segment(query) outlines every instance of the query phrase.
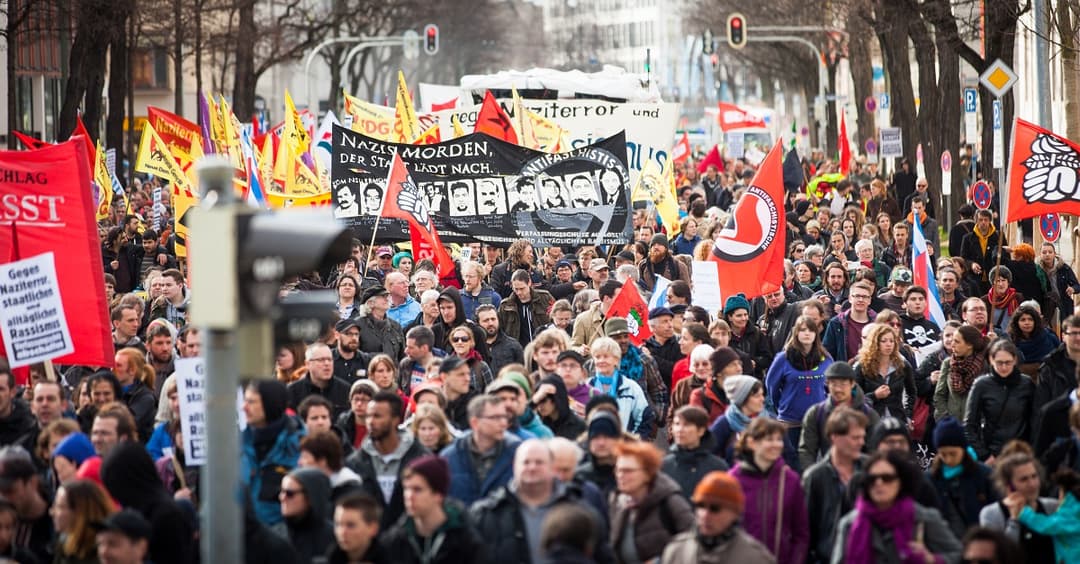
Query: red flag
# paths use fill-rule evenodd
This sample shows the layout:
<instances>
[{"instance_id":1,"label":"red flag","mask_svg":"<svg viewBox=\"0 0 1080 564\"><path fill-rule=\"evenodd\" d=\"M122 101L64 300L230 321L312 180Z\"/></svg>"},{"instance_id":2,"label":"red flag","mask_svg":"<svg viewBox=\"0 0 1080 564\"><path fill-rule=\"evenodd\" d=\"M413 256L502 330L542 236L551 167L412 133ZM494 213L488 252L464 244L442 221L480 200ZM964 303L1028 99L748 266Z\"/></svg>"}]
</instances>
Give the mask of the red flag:
<instances>
[{"instance_id":1,"label":"red flag","mask_svg":"<svg viewBox=\"0 0 1080 564\"><path fill-rule=\"evenodd\" d=\"M34 151L0 151L0 168L10 172L0 179L0 193L5 204L10 204L0 216L0 262L24 259L51 252L54 256L56 271L60 273L80 273L78 277L59 275L58 280L60 302L65 312L74 352L52 359L56 364L112 367L114 354L108 313L106 307L102 256L95 219L96 208L90 186L91 172L84 159L85 146L77 139ZM49 329L29 324L34 330Z\"/></svg>"},{"instance_id":2,"label":"red flag","mask_svg":"<svg viewBox=\"0 0 1080 564\"><path fill-rule=\"evenodd\" d=\"M380 217L407 220L410 225L410 235L413 246L414 259L431 258L438 267L440 277L452 275L454 268L453 261L441 240L433 223L426 199L412 179L401 157L395 152L393 156L387 183L387 188ZM426 252L431 256L423 256Z\"/></svg>"},{"instance_id":3,"label":"red flag","mask_svg":"<svg viewBox=\"0 0 1080 564\"><path fill-rule=\"evenodd\" d=\"M76 126L70 137L81 135L85 138L85 145L89 168L90 171L93 171L96 163L96 148L94 144L94 140L90 135L82 119L81 120L81 114L77 116Z\"/></svg>"},{"instance_id":4,"label":"red flag","mask_svg":"<svg viewBox=\"0 0 1080 564\"><path fill-rule=\"evenodd\" d=\"M684 162L689 158L691 149L689 141L688 135L685 131L679 142L673 147L672 154L673 162L678 163Z\"/></svg>"},{"instance_id":5,"label":"red flag","mask_svg":"<svg viewBox=\"0 0 1080 564\"><path fill-rule=\"evenodd\" d=\"M733 104L720 102L718 120L721 130L725 131L742 128L765 128L767 126L763 118L750 113Z\"/></svg>"},{"instance_id":6,"label":"red flag","mask_svg":"<svg viewBox=\"0 0 1080 564\"><path fill-rule=\"evenodd\" d=\"M1080 174L1080 145L1029 122L1016 118L1012 131L1012 149L1008 167L1007 204L1002 211L1006 221L1011 222L1050 213L1080 215L1080 202L1077 191Z\"/></svg>"},{"instance_id":7,"label":"red flag","mask_svg":"<svg viewBox=\"0 0 1080 564\"><path fill-rule=\"evenodd\" d=\"M846 176L850 173L851 158L851 154L849 138L847 133L845 117L842 112L840 120L838 145L839 149L840 172Z\"/></svg>"},{"instance_id":8,"label":"red flag","mask_svg":"<svg viewBox=\"0 0 1080 564\"><path fill-rule=\"evenodd\" d=\"M627 321L631 341L636 345L641 345L652 336L651 330L648 325L648 306L642 297L633 281L627 281L616 294L606 315L607 318L616 317L624 317Z\"/></svg>"},{"instance_id":9,"label":"red flag","mask_svg":"<svg viewBox=\"0 0 1080 564\"><path fill-rule=\"evenodd\" d=\"M705 173L710 165L715 165L721 173L724 171L723 161L719 153L718 146L714 145L712 149L703 160L698 163L697 169L699 173Z\"/></svg>"},{"instance_id":10,"label":"red flag","mask_svg":"<svg viewBox=\"0 0 1080 564\"><path fill-rule=\"evenodd\" d=\"M36 150L51 146L52 144L32 137L16 130L12 130L11 133L25 146L27 150Z\"/></svg>"},{"instance_id":11,"label":"red flag","mask_svg":"<svg viewBox=\"0 0 1080 564\"><path fill-rule=\"evenodd\" d=\"M498 104L490 91L486 91L482 106L477 116L474 132L484 133L491 136L514 144L518 143L517 135L510 119Z\"/></svg>"},{"instance_id":12,"label":"red flag","mask_svg":"<svg viewBox=\"0 0 1080 564\"><path fill-rule=\"evenodd\" d=\"M778 142L765 158L724 229L717 233L711 259L718 263L721 296L726 298L742 292L748 299L764 295L762 284L771 283L779 286L783 282L786 228L782 163L783 153L782 140Z\"/></svg>"},{"instance_id":13,"label":"red flag","mask_svg":"<svg viewBox=\"0 0 1080 564\"><path fill-rule=\"evenodd\" d=\"M431 107L431 111L435 112L443 110L452 109L456 108L458 97L456 97L446 102L440 103L432 103Z\"/></svg>"}]
</instances>

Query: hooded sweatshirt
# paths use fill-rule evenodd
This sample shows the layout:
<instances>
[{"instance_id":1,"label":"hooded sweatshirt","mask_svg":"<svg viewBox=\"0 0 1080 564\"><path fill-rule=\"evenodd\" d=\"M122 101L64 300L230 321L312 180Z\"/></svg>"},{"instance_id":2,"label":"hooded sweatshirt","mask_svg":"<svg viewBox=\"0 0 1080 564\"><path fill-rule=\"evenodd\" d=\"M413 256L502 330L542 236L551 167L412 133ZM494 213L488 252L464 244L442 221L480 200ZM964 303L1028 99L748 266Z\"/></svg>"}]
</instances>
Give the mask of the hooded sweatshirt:
<instances>
[{"instance_id":1,"label":"hooded sweatshirt","mask_svg":"<svg viewBox=\"0 0 1080 564\"><path fill-rule=\"evenodd\" d=\"M461 325L467 325L473 331L474 348L481 356L485 362L491 361L486 343L486 334L482 329L466 317L463 303L459 290L453 287L447 287L440 293L439 300L450 299L455 305L455 318L451 324L446 324L441 315L432 327L435 346L446 351L452 351L449 339L451 330Z\"/></svg>"},{"instance_id":2,"label":"hooded sweatshirt","mask_svg":"<svg viewBox=\"0 0 1080 564\"><path fill-rule=\"evenodd\" d=\"M145 448L139 443L124 441L113 448L103 461L101 468L102 481L111 497L124 507L136 510L150 522L152 530L149 546L148 558L157 564L187 564L195 561L194 523L166 491L156 471L154 464Z\"/></svg>"},{"instance_id":3,"label":"hooded sweatshirt","mask_svg":"<svg viewBox=\"0 0 1080 564\"><path fill-rule=\"evenodd\" d=\"M5 445L19 444L27 435L35 431L36 427L36 421L27 403L20 399L12 399L12 411L8 416L0 418L0 444Z\"/></svg>"},{"instance_id":4,"label":"hooded sweatshirt","mask_svg":"<svg viewBox=\"0 0 1080 564\"><path fill-rule=\"evenodd\" d=\"M299 558L296 562L304 564L312 562L314 557L325 555L326 547L335 543L335 539L331 519L333 508L331 501L331 486L329 478L320 470L313 468L303 468L292 471L289 476L301 484L310 509L301 516L286 517L285 521L276 526L278 532L289 539L290 543L297 551Z\"/></svg>"},{"instance_id":5,"label":"hooded sweatshirt","mask_svg":"<svg viewBox=\"0 0 1080 564\"><path fill-rule=\"evenodd\" d=\"M543 417L542 421L552 431L555 436L562 437L575 441L587 428L583 420L570 410L569 399L565 384L559 375L548 375L541 379L540 385L549 384L554 386L555 392L552 398L556 407L556 411L552 418Z\"/></svg>"}]
</instances>

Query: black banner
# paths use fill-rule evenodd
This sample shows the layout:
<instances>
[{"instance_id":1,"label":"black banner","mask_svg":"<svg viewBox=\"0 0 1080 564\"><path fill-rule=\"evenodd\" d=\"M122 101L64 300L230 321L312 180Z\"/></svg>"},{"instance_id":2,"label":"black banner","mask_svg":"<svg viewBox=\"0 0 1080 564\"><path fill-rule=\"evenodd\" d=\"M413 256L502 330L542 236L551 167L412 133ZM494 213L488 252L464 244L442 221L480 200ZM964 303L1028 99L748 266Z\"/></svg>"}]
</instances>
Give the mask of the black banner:
<instances>
[{"instance_id":1,"label":"black banner","mask_svg":"<svg viewBox=\"0 0 1080 564\"><path fill-rule=\"evenodd\" d=\"M360 240L370 240L385 192L391 157L397 149L421 192L425 194L437 229L443 242L482 241L503 246L524 237L537 247L618 244L629 242L632 232L625 137L623 132L591 145L563 153L551 154L518 146L479 133L432 145L407 145L384 142L335 125L333 132L332 179L335 217L349 226ZM397 219L378 219L377 241L409 241L408 223Z\"/></svg>"}]
</instances>

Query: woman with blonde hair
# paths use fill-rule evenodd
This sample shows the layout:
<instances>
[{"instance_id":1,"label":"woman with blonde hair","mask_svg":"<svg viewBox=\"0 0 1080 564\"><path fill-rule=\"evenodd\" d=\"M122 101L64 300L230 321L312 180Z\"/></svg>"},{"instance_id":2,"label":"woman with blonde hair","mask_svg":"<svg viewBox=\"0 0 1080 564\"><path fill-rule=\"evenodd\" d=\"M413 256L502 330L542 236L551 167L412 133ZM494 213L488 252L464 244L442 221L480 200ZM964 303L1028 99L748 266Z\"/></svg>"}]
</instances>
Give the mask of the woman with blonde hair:
<instances>
[{"instance_id":1,"label":"woman with blonde hair","mask_svg":"<svg viewBox=\"0 0 1080 564\"><path fill-rule=\"evenodd\" d=\"M911 417L916 392L912 368L900 354L900 342L895 331L891 326L878 324L871 330L860 349L857 362L853 366L856 373L856 382L870 400L871 405L881 417L892 416L906 423Z\"/></svg>"},{"instance_id":2,"label":"woman with blonde hair","mask_svg":"<svg viewBox=\"0 0 1080 564\"><path fill-rule=\"evenodd\" d=\"M121 385L122 396L115 399L125 404L131 411L135 419L140 437L149 437L152 432L158 405L155 395L155 372L147 363L142 353L135 348L125 348L116 352L114 371Z\"/></svg>"},{"instance_id":3,"label":"woman with blonde hair","mask_svg":"<svg viewBox=\"0 0 1080 564\"><path fill-rule=\"evenodd\" d=\"M454 439L451 429L443 411L437 405L427 404L417 406L415 414L412 418L409 426L414 436L421 444L433 453L438 453Z\"/></svg>"},{"instance_id":4,"label":"woman with blonde hair","mask_svg":"<svg viewBox=\"0 0 1080 564\"><path fill-rule=\"evenodd\" d=\"M117 509L106 493L98 484L88 480L73 480L65 483L58 489L50 512L58 535L53 563L58 564L97 562L96 541L97 526Z\"/></svg>"}]
</instances>

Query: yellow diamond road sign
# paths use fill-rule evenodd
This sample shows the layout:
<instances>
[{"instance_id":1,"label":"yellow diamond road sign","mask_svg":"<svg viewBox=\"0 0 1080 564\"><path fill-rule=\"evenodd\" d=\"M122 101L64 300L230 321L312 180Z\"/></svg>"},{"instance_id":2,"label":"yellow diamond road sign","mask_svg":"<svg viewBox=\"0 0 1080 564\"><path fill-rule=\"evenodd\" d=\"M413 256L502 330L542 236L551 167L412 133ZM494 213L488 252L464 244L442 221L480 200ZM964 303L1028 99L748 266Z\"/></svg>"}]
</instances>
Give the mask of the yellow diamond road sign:
<instances>
[{"instance_id":1,"label":"yellow diamond road sign","mask_svg":"<svg viewBox=\"0 0 1080 564\"><path fill-rule=\"evenodd\" d=\"M1002 61L999 59L993 62L984 72L980 77L980 83L988 89L995 97L1000 98L1007 94L1017 79L1017 75Z\"/></svg>"}]
</instances>

